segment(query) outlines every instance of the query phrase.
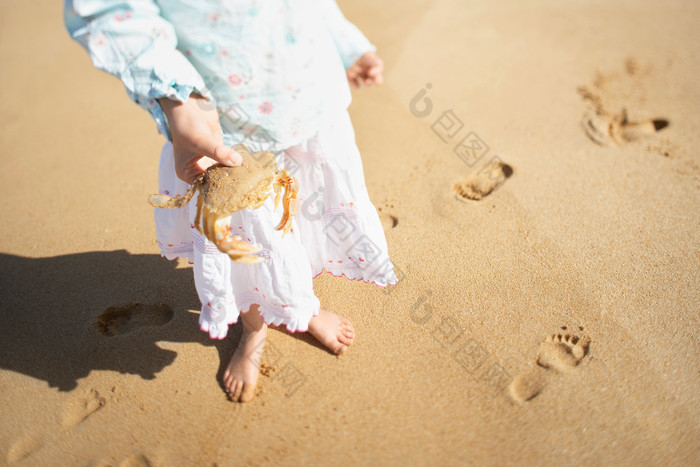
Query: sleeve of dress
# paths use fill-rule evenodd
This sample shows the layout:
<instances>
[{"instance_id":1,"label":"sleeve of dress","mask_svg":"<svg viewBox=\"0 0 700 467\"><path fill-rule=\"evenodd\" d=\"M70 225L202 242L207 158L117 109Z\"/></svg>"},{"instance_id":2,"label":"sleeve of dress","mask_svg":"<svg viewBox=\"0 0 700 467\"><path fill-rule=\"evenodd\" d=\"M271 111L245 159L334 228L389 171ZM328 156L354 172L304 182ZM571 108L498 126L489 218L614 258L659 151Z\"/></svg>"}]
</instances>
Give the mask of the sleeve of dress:
<instances>
[{"instance_id":1,"label":"sleeve of dress","mask_svg":"<svg viewBox=\"0 0 700 467\"><path fill-rule=\"evenodd\" d=\"M152 0L66 0L64 8L64 20L70 35L88 51L91 59L96 67L121 79L131 99L149 112L156 122L160 132L171 140L166 119L156 99L164 97L183 102L195 91L206 97L210 97L205 88L204 81L194 67L177 48L177 39L173 25L163 18L157 5Z\"/></svg>"},{"instance_id":2,"label":"sleeve of dress","mask_svg":"<svg viewBox=\"0 0 700 467\"><path fill-rule=\"evenodd\" d=\"M338 6L335 0L317 0L319 10L323 16L327 26L346 69L350 67L355 61L365 53L369 51L375 51L376 47L372 45L359 29L345 18Z\"/></svg>"}]
</instances>

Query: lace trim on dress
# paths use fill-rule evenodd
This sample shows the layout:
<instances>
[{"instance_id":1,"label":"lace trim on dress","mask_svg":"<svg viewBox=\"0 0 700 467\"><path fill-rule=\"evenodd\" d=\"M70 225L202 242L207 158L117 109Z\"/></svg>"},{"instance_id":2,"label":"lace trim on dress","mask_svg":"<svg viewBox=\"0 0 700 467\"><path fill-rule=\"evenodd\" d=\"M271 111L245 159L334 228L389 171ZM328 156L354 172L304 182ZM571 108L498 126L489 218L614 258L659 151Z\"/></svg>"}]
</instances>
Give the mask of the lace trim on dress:
<instances>
[{"instance_id":1,"label":"lace trim on dress","mask_svg":"<svg viewBox=\"0 0 700 467\"><path fill-rule=\"evenodd\" d=\"M310 303L296 308L314 307L315 311L310 316L304 313L294 312L289 311L287 305L278 305L270 302L258 291L254 290L237 294L235 298L226 299L213 304L210 302L203 305L199 320L200 329L209 333L210 337L216 339L222 339L226 337L230 325L237 323L241 312L248 312L251 306L257 304L259 314L267 325L278 326L285 323L286 329L291 332L306 332L311 318L319 314L320 304L317 299Z\"/></svg>"}]
</instances>

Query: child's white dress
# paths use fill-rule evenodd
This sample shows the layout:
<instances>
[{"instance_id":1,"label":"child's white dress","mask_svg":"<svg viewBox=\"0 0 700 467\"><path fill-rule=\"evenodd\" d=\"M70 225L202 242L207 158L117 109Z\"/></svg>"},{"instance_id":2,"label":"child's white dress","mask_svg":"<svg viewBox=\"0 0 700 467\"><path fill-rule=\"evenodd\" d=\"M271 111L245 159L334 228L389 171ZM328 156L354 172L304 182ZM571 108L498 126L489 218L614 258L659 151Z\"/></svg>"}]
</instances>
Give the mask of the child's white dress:
<instances>
[{"instance_id":1,"label":"child's white dress","mask_svg":"<svg viewBox=\"0 0 700 467\"><path fill-rule=\"evenodd\" d=\"M214 338L223 338L231 324L254 303L269 324L285 324L291 331L305 331L312 316L318 313L319 303L313 292L312 278L325 270L333 274L376 283L382 286L397 282L378 215L367 194L361 163L347 109L351 98L344 70L364 53L374 49L361 32L345 19L333 0L119 0L66 0L65 19L70 35L88 50L95 66L121 78L130 97L152 115L162 133L170 139L167 122L156 99L164 97L184 102L195 91L217 105L225 144L243 143L253 151L268 150L277 155L278 163L298 179L300 210L288 235L275 230L282 210L273 213L273 196L258 210L243 210L232 214L231 231L262 247L266 260L256 265L236 264L192 228L194 199L189 209L156 210L156 228L162 254L170 259L187 256L193 264L196 286L202 305L200 326ZM175 176L171 144L167 143L162 150L159 177L161 194L182 195L189 187Z\"/></svg>"},{"instance_id":2,"label":"child's white dress","mask_svg":"<svg viewBox=\"0 0 700 467\"><path fill-rule=\"evenodd\" d=\"M255 210L246 209L232 214L230 225L233 233L243 234L244 240L264 246L260 255L266 257L265 261L252 265L234 263L194 228L196 197L189 202L189 209L156 209L155 215L158 240L162 255L170 259L189 257L194 266L195 283L202 306L199 325L214 338L222 338L227 334L228 325L237 321L240 312L247 312L251 304L258 304L261 315L268 324L285 324L289 331L306 331L311 317L317 314L320 304L313 291L312 279L324 270L334 275L370 282L383 286L396 283L397 279L388 256L384 234L377 212L366 192L360 156L354 141L354 133L346 111L333 118L314 138L277 153L278 166L287 168L299 183L299 212L293 222L292 231L283 237L282 232L274 229L281 217L281 206L274 212L274 196L270 196L262 207ZM162 151L159 176L160 192L171 196L184 194L189 186L174 174L172 145L167 142Z\"/></svg>"}]
</instances>

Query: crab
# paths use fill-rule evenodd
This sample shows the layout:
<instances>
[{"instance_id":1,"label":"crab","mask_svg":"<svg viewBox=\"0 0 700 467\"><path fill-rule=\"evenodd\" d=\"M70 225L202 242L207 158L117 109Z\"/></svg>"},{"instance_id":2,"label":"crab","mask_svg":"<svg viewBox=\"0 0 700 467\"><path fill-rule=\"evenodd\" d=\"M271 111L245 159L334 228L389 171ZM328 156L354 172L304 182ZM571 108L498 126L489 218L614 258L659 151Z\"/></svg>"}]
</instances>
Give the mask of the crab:
<instances>
[{"instance_id":1,"label":"crab","mask_svg":"<svg viewBox=\"0 0 700 467\"><path fill-rule=\"evenodd\" d=\"M298 209L297 201L298 189L297 180L284 169L277 170L275 156L269 152L263 151L252 153L245 145L239 144L232 148L242 156L241 166L229 167L218 164L210 167L191 185L185 195L172 197L161 194L154 194L149 197L149 204L156 208L179 208L185 206L193 196L195 191L199 190L194 227L236 263L255 264L265 259L256 255L262 248L247 242L239 235L231 235L228 223L218 221L228 218L232 213L245 208L254 209L261 207L273 191L275 192L275 211L282 195L283 209L282 217L275 229L283 231L283 236L290 231L292 220Z\"/></svg>"}]
</instances>

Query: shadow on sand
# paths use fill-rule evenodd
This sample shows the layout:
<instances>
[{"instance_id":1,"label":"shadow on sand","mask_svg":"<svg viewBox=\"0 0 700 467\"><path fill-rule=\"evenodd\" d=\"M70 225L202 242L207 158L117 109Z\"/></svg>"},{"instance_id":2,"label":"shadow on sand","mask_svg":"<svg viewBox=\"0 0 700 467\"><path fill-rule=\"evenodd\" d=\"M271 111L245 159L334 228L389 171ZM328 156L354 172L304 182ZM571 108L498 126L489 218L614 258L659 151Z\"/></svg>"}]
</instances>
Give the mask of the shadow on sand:
<instances>
[{"instance_id":1,"label":"shadow on sand","mask_svg":"<svg viewBox=\"0 0 700 467\"><path fill-rule=\"evenodd\" d=\"M213 340L197 326L198 315L187 310L198 310L200 305L194 288L191 269L176 269L176 263L165 260L158 255L133 255L123 250L104 252L92 252L45 258L28 258L0 253L0 368L24 374L42 380L62 391L74 390L79 379L88 376L92 370L109 370L150 379L175 360L177 353L155 345L158 341L199 343L217 347L221 361L219 379L240 337L240 326L232 325L227 339L221 341ZM109 309L117 315L106 329L98 318Z\"/></svg>"}]
</instances>

